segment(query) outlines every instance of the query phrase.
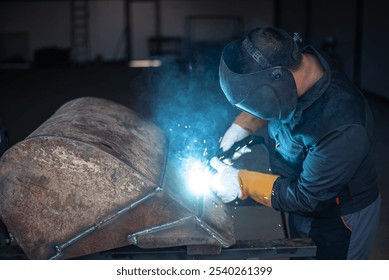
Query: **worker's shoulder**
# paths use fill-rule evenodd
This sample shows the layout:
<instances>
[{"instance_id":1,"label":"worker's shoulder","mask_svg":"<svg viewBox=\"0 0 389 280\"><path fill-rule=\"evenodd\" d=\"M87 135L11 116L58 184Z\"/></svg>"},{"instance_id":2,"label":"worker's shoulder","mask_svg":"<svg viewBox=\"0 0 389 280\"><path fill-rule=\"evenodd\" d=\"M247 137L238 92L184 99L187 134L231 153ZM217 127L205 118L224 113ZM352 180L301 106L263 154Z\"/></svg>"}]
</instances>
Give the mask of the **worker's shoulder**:
<instances>
[{"instance_id":1,"label":"worker's shoulder","mask_svg":"<svg viewBox=\"0 0 389 280\"><path fill-rule=\"evenodd\" d=\"M365 125L367 120L367 116L369 108L366 100L362 93L348 78L341 74L334 74L332 77L331 82L324 95L324 111L327 116L334 121L334 125L343 125L348 124Z\"/></svg>"}]
</instances>

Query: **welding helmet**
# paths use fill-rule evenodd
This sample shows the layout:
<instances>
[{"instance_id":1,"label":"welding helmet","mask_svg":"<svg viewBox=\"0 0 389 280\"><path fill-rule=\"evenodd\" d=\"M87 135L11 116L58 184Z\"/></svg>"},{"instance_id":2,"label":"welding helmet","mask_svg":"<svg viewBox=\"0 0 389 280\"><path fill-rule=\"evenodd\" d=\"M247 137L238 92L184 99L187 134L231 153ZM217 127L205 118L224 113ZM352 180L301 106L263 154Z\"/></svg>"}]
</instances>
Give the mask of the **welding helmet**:
<instances>
[{"instance_id":1,"label":"welding helmet","mask_svg":"<svg viewBox=\"0 0 389 280\"><path fill-rule=\"evenodd\" d=\"M297 103L297 88L292 74L290 70L284 66L273 64L255 46L247 35L245 38L234 41L226 45L222 52L219 70L220 86L228 100L232 105L259 118L267 120L287 120L295 110ZM247 52L259 65L258 69L252 72L244 72L238 54L240 48ZM294 46L292 51L295 53L299 52L296 40L290 36Z\"/></svg>"}]
</instances>

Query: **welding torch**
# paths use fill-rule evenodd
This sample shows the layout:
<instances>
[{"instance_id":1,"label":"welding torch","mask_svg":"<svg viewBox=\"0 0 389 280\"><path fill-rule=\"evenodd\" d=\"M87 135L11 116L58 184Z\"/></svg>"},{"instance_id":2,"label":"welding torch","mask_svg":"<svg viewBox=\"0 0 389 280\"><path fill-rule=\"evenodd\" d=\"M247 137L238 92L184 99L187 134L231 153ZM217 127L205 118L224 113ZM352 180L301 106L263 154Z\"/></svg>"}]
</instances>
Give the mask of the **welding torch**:
<instances>
[{"instance_id":1,"label":"welding torch","mask_svg":"<svg viewBox=\"0 0 389 280\"><path fill-rule=\"evenodd\" d=\"M233 145L229 150L220 152L216 156L218 159L222 161L227 160L232 160L235 153L239 152L242 148L249 147L250 147L257 144L262 144L267 148L263 137L258 135L249 135L243 139L233 144Z\"/></svg>"}]
</instances>

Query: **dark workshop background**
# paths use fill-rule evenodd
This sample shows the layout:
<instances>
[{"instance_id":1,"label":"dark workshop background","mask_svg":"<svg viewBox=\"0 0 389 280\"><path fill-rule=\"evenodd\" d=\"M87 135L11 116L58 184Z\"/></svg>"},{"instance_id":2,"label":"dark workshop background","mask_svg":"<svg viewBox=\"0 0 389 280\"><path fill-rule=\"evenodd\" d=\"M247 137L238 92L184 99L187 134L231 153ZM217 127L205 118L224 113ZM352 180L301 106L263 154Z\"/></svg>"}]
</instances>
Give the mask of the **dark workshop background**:
<instances>
[{"instance_id":1,"label":"dark workshop background","mask_svg":"<svg viewBox=\"0 0 389 280\"><path fill-rule=\"evenodd\" d=\"M151 1L111 0L20 0L6 1L0 0L0 125L7 130L9 146L21 141L50 116L65 102L80 96L97 96L113 100L131 107L164 128L167 106L175 105L176 118L193 116L193 120L201 115L207 115L215 125L209 133L221 134L237 113L226 102L217 84L217 66L222 46L231 39L238 38L254 27L268 25L280 27L290 32L298 32L306 42L326 52L347 75L363 92L371 105L375 118L375 147L377 167L383 200L381 222L371 259L389 259L389 223L388 219L389 183L389 132L388 128L389 104L388 80L389 74L389 24L385 2L378 0L293 0L158 0ZM158 59L163 62L161 67L133 68L135 60ZM180 99L178 94L192 95L184 100ZM200 131L208 129L197 124ZM242 225L249 231L249 225Z\"/></svg>"}]
</instances>

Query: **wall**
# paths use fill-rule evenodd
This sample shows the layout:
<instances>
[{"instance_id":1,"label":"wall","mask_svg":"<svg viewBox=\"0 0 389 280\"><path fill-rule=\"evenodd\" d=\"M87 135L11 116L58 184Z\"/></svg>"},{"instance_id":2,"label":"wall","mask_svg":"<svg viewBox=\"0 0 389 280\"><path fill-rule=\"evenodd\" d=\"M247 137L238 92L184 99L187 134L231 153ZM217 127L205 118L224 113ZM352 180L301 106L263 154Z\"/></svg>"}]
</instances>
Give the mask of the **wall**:
<instances>
[{"instance_id":1,"label":"wall","mask_svg":"<svg viewBox=\"0 0 389 280\"><path fill-rule=\"evenodd\" d=\"M324 41L329 39L334 40L336 54L334 55L340 58L338 62L345 72L350 78L353 78L354 72L355 33L356 13L356 9L355 0L345 0L341 1L333 0L329 0L325 1L312 1L311 30L312 35L311 40L312 44L318 47L322 45Z\"/></svg>"},{"instance_id":2,"label":"wall","mask_svg":"<svg viewBox=\"0 0 389 280\"><path fill-rule=\"evenodd\" d=\"M234 0L215 0L211 1L201 0L162 0L160 4L160 35L167 37L178 37L185 40L190 35L197 38L221 40L226 36L231 28L226 27L226 21L216 17L225 16L237 16L242 18L244 27L242 31L246 31L254 27L266 24L271 24L273 19L273 0L242 0L238 1ZM130 5L131 14L132 50L133 50L132 57L136 59L148 58L147 38L155 36L157 32L153 15L155 15L155 5L151 2L140 2L135 2ZM208 20L199 18L191 21L191 34L188 33L188 17L209 17Z\"/></svg>"},{"instance_id":3,"label":"wall","mask_svg":"<svg viewBox=\"0 0 389 280\"><path fill-rule=\"evenodd\" d=\"M295 1L281 0L281 15L280 26L290 32L297 32L301 34L306 42L320 49L325 40L333 39L336 47L336 54L340 59L341 66L347 75L353 79L354 71L355 30L356 14L356 0L348 0L338 1L334 0L320 1L313 1L299 0Z\"/></svg>"},{"instance_id":4,"label":"wall","mask_svg":"<svg viewBox=\"0 0 389 280\"><path fill-rule=\"evenodd\" d=\"M70 1L0 1L0 34L12 35L16 33L21 34L26 34L27 38L26 47L22 47L26 61L32 61L36 50L45 47L49 47L70 48ZM90 59L94 60L97 56L101 56L107 60L113 60L122 59L124 55L124 20L123 1L119 0L103 0L99 1L90 1L90 17L89 22L90 30ZM11 48L6 45L7 53L9 53Z\"/></svg>"},{"instance_id":5,"label":"wall","mask_svg":"<svg viewBox=\"0 0 389 280\"><path fill-rule=\"evenodd\" d=\"M125 19L124 4L122 0L101 0L99 1L90 1L90 21L91 59L95 59L97 56L101 56L103 60L114 61L124 59L125 43L125 28L124 17Z\"/></svg>"},{"instance_id":6,"label":"wall","mask_svg":"<svg viewBox=\"0 0 389 280\"><path fill-rule=\"evenodd\" d=\"M11 38L14 33L25 34L27 40L23 43L28 45L20 48L24 50L22 54L26 60L32 60L34 52L38 48L50 46L69 47L69 35L70 17L67 11L69 11L69 2L16 2L6 1L0 3L0 34L11 34ZM10 47L6 45L2 47L7 49L7 53L11 52L12 42L8 42Z\"/></svg>"},{"instance_id":7,"label":"wall","mask_svg":"<svg viewBox=\"0 0 389 280\"><path fill-rule=\"evenodd\" d=\"M280 26L290 32L299 31L314 45L319 47L327 36L334 38L336 43L336 50L346 74L352 79L355 75L355 42L356 6L359 0L293 0L257 0L161 0L161 22L159 28L162 36L174 36L184 38L188 35L186 29L188 16L211 15L237 15L243 17L245 31L259 25L273 23L274 7L276 2L280 2ZM12 52L21 54L29 61L33 60L34 51L42 47L53 46L70 48L70 10L69 1L0 1L0 60L6 56L11 56ZM362 21L363 27L362 37L360 87L388 99L387 81L389 58L388 52L389 42L387 35L389 31L389 23L383 0L364 0ZM101 0L90 2L90 38L91 42L90 59L101 57L108 61L117 61L125 58L126 45L124 24L124 2L120 0ZM152 1L133 1L130 6L132 59L140 59L149 57L147 39L156 35L155 7ZM221 38L229 29L225 26L203 22L194 34L201 38Z\"/></svg>"},{"instance_id":8,"label":"wall","mask_svg":"<svg viewBox=\"0 0 389 280\"><path fill-rule=\"evenodd\" d=\"M131 4L129 8L130 10L131 32L131 36L130 40L131 44L131 52L130 57L133 59L144 59L148 57L148 38L155 36L156 32L155 27L156 22L155 18L156 12L155 8L155 4L151 2L136 2Z\"/></svg>"},{"instance_id":9,"label":"wall","mask_svg":"<svg viewBox=\"0 0 389 280\"><path fill-rule=\"evenodd\" d=\"M361 79L361 87L369 91L389 99L388 81L389 71L389 40L388 36L389 32L389 26L388 13L383 3L385 1L375 0L365 1L364 12L364 20L362 52L362 60L361 65L362 71L360 79Z\"/></svg>"},{"instance_id":10,"label":"wall","mask_svg":"<svg viewBox=\"0 0 389 280\"><path fill-rule=\"evenodd\" d=\"M320 1L308 0L298 0L294 1L280 0L281 6L281 15L280 26L290 32L298 31L313 45L320 48L323 42L326 38L331 37L335 40L336 46L336 54L340 61L341 66L349 78L355 80L361 89L382 97L389 99L387 77L389 73L389 55L387 51L389 48L389 38L385 35L389 33L389 22L387 19L387 13L382 0L362 1L362 18L356 18L357 10L358 0L345 0L341 1L333 0ZM357 61L355 61L356 49L356 24L362 24L363 33L359 34L362 40L360 60L360 73L357 67Z\"/></svg>"},{"instance_id":11,"label":"wall","mask_svg":"<svg viewBox=\"0 0 389 280\"><path fill-rule=\"evenodd\" d=\"M65 1L0 1L0 33L22 33L27 35L27 39L24 55L28 61L32 61L35 49L51 46L70 48L70 1ZM229 0L225 1L161 0L161 36L176 36L184 38L186 34L185 31L186 17L196 15L235 15L242 16L246 28L272 22L272 0L262 0L258 1L242 0L236 5L237 1ZM125 20L124 1L120 0L101 0L97 1L90 1L90 60L99 57L108 60L119 60L125 57ZM147 41L149 37L156 35L155 24L155 4L151 1L133 1L130 5L132 55L133 59L143 59L148 57L148 50Z\"/></svg>"}]
</instances>

